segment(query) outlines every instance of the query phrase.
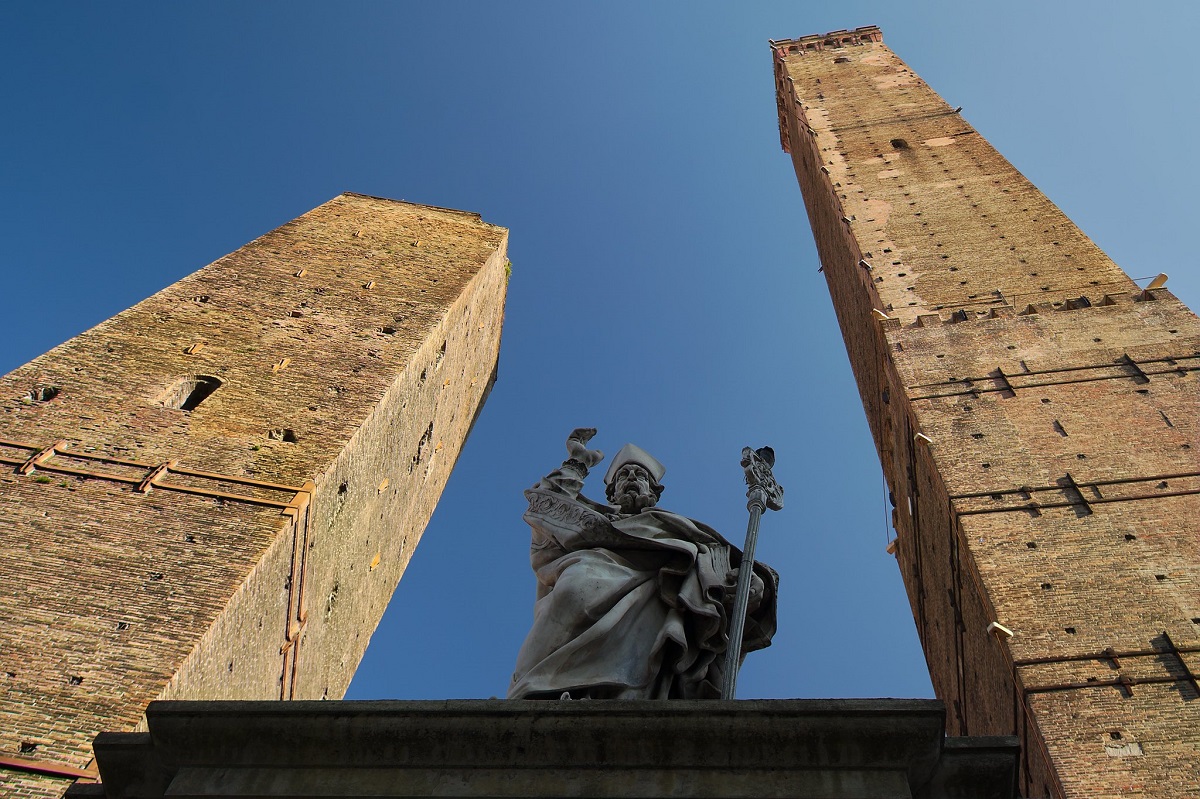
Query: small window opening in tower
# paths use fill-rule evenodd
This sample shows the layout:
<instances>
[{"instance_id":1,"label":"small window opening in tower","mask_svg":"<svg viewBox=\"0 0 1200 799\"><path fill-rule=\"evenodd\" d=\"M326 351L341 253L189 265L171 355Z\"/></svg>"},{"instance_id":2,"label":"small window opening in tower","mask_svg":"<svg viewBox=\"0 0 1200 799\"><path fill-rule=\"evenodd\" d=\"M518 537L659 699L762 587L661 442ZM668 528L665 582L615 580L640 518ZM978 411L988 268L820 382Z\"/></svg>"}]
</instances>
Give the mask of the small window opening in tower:
<instances>
[{"instance_id":1,"label":"small window opening in tower","mask_svg":"<svg viewBox=\"0 0 1200 799\"><path fill-rule=\"evenodd\" d=\"M903 150L910 149L907 141L901 138L890 139L890 143L893 148L897 150Z\"/></svg>"},{"instance_id":2,"label":"small window opening in tower","mask_svg":"<svg viewBox=\"0 0 1200 799\"><path fill-rule=\"evenodd\" d=\"M169 408L189 411L193 410L222 386L222 381L216 377L204 375L193 375L179 378L172 385L160 398L160 403Z\"/></svg>"},{"instance_id":3,"label":"small window opening in tower","mask_svg":"<svg viewBox=\"0 0 1200 799\"><path fill-rule=\"evenodd\" d=\"M48 385L35 386L29 393L29 400L36 402L45 402L54 398L59 394L60 390L58 386Z\"/></svg>"},{"instance_id":4,"label":"small window opening in tower","mask_svg":"<svg viewBox=\"0 0 1200 799\"><path fill-rule=\"evenodd\" d=\"M444 341L441 346L435 358L435 368L439 368L442 363L446 354L447 342Z\"/></svg>"}]
</instances>

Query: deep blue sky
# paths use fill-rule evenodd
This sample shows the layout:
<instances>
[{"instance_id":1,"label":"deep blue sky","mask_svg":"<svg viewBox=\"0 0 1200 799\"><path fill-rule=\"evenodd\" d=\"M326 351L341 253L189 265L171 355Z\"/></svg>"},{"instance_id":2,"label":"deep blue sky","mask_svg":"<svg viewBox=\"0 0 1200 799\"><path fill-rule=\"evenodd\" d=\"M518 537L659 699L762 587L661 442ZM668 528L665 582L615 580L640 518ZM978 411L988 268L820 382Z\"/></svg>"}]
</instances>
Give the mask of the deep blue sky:
<instances>
[{"instance_id":1,"label":"deep blue sky","mask_svg":"<svg viewBox=\"0 0 1200 799\"><path fill-rule=\"evenodd\" d=\"M768 40L875 23L895 50L1135 278L1168 271L1174 292L1198 308L1200 281L1192 254L1200 160L1195 157L1197 67L1188 42L1200 19L1196 3L896 3L882 3L377 3L9 4L0 9L0 177L0 371L6 371L344 190L473 210L511 230L512 279L498 383L352 687L351 698L433 698L502 695L530 618L533 595L521 491L563 458L562 439L576 425L598 426L596 444L610 453L633 439L668 465L663 506L700 519L740 540L746 521L738 457L742 445L773 444L789 505L764 520L760 557L783 574L777 645L748 659L739 688L742 697L927 696L931 691L895 562L886 552L886 495L821 276L789 159L779 150Z\"/></svg>"}]
</instances>

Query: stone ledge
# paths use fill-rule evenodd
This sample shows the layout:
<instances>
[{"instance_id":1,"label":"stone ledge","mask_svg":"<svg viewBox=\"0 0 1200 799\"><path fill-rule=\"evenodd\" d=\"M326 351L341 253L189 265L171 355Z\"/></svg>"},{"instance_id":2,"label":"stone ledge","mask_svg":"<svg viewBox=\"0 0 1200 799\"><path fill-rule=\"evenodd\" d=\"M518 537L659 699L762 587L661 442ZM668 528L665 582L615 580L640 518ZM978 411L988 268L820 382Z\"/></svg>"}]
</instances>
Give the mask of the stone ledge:
<instances>
[{"instance_id":1,"label":"stone ledge","mask_svg":"<svg viewBox=\"0 0 1200 799\"><path fill-rule=\"evenodd\" d=\"M1018 749L1014 738L944 738L944 706L936 700L784 700L651 702L458 700L439 702L154 702L147 711L148 733L101 733L94 745L105 791L74 789L67 796L105 796L112 799L171 796L611 797L912 797L931 799L958 797L1014 798Z\"/></svg>"}]
</instances>

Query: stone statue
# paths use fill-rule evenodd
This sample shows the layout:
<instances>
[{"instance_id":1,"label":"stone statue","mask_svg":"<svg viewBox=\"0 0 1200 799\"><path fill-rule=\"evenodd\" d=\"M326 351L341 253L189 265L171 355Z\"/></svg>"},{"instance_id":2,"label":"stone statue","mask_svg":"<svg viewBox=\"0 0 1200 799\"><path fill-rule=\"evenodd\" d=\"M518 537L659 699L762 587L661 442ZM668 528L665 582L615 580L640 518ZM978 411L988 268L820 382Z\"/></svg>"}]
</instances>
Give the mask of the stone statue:
<instances>
[{"instance_id":1,"label":"stone statue","mask_svg":"<svg viewBox=\"0 0 1200 799\"><path fill-rule=\"evenodd\" d=\"M642 449L629 443L613 458L605 476L607 504L588 499L580 493L589 470L603 459L603 452L586 448L596 430L580 427L567 438L568 459L525 493L530 505L523 517L532 529L531 560L538 581L533 625L520 651L508 694L509 699L691 699L720 697L730 613L742 553L709 526L655 507L662 493L663 465ZM768 647L775 629L777 574L767 566L755 562L742 652Z\"/></svg>"}]
</instances>

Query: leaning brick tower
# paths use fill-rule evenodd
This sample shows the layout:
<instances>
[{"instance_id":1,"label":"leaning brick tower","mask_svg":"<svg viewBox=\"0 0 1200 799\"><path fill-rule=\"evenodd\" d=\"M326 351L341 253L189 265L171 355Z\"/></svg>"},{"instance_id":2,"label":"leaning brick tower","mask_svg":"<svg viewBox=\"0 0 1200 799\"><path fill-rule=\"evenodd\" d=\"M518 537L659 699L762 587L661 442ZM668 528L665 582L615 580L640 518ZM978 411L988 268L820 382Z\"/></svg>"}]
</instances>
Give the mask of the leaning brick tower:
<instances>
[{"instance_id":1,"label":"leaning brick tower","mask_svg":"<svg viewBox=\"0 0 1200 799\"><path fill-rule=\"evenodd\" d=\"M101 730L136 729L151 699L340 698L413 551L495 377L507 278L507 232L468 213L344 193L0 379L0 605L0 795L58 797L75 778L90 778L91 740Z\"/></svg>"},{"instance_id":2,"label":"leaning brick tower","mask_svg":"<svg viewBox=\"0 0 1200 799\"><path fill-rule=\"evenodd\" d=\"M830 291L895 508L896 554L937 694L948 704L948 731L954 735L1017 734L1022 742L1022 792L1029 797L1180 796L1200 793L1200 320L1156 280L1143 291L885 45L877 27L772 42L782 147L792 158Z\"/></svg>"}]
</instances>

